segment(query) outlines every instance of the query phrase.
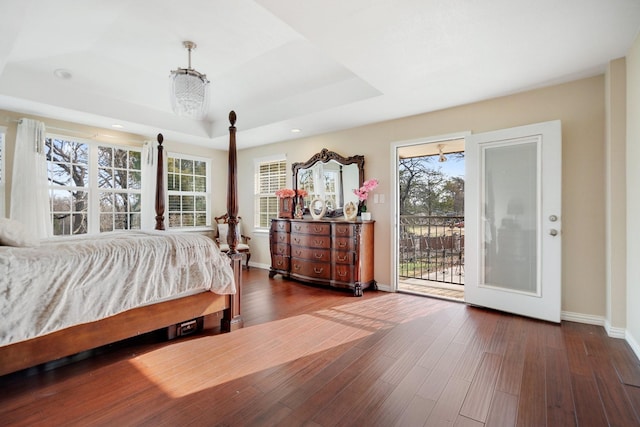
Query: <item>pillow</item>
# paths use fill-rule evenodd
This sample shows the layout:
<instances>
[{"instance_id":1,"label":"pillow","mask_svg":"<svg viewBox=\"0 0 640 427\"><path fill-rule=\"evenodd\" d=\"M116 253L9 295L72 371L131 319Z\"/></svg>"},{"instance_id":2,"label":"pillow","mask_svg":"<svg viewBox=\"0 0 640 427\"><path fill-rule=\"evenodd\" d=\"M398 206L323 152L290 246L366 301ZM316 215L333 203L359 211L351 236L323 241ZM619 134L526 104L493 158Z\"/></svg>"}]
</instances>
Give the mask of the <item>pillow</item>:
<instances>
[{"instance_id":1,"label":"pillow","mask_svg":"<svg viewBox=\"0 0 640 427\"><path fill-rule=\"evenodd\" d=\"M6 218L0 218L0 245L19 247L32 247L39 246L40 243L37 237L19 221Z\"/></svg>"},{"instance_id":2,"label":"pillow","mask_svg":"<svg viewBox=\"0 0 640 427\"><path fill-rule=\"evenodd\" d=\"M228 224L224 223L222 224L218 224L218 230L219 242L222 243L226 244L227 242L228 230ZM238 222L237 226L236 224L236 229L237 241L240 242L241 240L240 223Z\"/></svg>"}]
</instances>

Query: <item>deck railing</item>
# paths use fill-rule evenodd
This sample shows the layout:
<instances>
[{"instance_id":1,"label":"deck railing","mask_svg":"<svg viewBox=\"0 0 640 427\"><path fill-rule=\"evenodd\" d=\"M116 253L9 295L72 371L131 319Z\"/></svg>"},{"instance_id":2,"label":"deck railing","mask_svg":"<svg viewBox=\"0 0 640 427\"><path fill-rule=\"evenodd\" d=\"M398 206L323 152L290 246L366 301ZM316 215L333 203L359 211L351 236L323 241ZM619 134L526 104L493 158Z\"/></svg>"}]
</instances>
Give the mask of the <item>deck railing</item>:
<instances>
[{"instance_id":1,"label":"deck railing","mask_svg":"<svg viewBox=\"0 0 640 427\"><path fill-rule=\"evenodd\" d=\"M435 216L401 215L400 220L399 261L399 274L401 278L413 278L460 285L464 284L464 217L458 216Z\"/></svg>"}]
</instances>

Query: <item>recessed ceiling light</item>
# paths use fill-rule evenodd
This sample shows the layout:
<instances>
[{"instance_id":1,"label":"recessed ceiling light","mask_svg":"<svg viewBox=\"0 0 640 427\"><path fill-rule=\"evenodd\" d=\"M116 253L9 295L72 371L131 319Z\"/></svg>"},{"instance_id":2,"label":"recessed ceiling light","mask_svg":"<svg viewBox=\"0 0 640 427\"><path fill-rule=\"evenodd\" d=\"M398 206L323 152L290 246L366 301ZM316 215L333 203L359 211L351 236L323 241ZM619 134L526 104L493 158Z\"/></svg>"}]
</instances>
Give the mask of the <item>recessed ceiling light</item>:
<instances>
[{"instance_id":1,"label":"recessed ceiling light","mask_svg":"<svg viewBox=\"0 0 640 427\"><path fill-rule=\"evenodd\" d=\"M63 69L58 69L54 70L54 75L58 78L65 80L70 79L72 78L72 74L69 70Z\"/></svg>"},{"instance_id":2,"label":"recessed ceiling light","mask_svg":"<svg viewBox=\"0 0 640 427\"><path fill-rule=\"evenodd\" d=\"M301 131L301 129L295 128L290 130L292 131L290 132L295 133L300 133Z\"/></svg>"},{"instance_id":3,"label":"recessed ceiling light","mask_svg":"<svg viewBox=\"0 0 640 427\"><path fill-rule=\"evenodd\" d=\"M114 128L120 129L124 127L123 125L119 124L112 124L111 126Z\"/></svg>"}]
</instances>

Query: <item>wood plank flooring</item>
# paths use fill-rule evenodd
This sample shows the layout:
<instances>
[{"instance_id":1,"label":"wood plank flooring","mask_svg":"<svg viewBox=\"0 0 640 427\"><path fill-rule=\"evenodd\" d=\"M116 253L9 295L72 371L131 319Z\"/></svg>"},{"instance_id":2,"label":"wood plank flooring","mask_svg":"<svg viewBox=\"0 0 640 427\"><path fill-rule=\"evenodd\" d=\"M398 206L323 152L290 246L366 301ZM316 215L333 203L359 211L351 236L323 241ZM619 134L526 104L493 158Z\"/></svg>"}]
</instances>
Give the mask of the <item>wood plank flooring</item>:
<instances>
[{"instance_id":1,"label":"wood plank flooring","mask_svg":"<svg viewBox=\"0 0 640 427\"><path fill-rule=\"evenodd\" d=\"M0 425L33 426L129 426L609 426L640 426L640 363L624 341L607 337L603 328L564 321L561 326L455 303L411 295L366 291L363 298L351 297L352 293L309 286L279 278L269 279L267 271L254 268L244 273L243 314L246 328L227 334L207 333L163 343L153 334L101 349L89 357L59 367L55 364L0 377Z\"/></svg>"}]
</instances>

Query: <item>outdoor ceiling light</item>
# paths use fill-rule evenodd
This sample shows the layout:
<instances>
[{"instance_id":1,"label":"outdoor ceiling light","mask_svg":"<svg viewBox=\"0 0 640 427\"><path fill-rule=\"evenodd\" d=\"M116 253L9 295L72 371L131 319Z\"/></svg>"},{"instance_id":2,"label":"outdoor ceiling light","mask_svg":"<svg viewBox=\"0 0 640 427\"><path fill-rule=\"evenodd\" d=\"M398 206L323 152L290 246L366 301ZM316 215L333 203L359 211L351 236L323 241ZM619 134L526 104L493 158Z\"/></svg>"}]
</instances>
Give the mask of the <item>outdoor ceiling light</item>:
<instances>
[{"instance_id":1,"label":"outdoor ceiling light","mask_svg":"<svg viewBox=\"0 0 640 427\"><path fill-rule=\"evenodd\" d=\"M209 82L205 75L191 68L191 51L196 48L196 43L189 41L184 41L183 44L188 51L188 68L181 68L171 71L170 77L171 85L170 99L172 108L175 113L181 116L187 116L196 119L202 119L206 114L208 106L208 88Z\"/></svg>"},{"instance_id":2,"label":"outdoor ceiling light","mask_svg":"<svg viewBox=\"0 0 640 427\"><path fill-rule=\"evenodd\" d=\"M445 147L441 144L438 145L439 153L439 162L445 162L447 161L447 157L445 156L443 152L443 147Z\"/></svg>"}]
</instances>

